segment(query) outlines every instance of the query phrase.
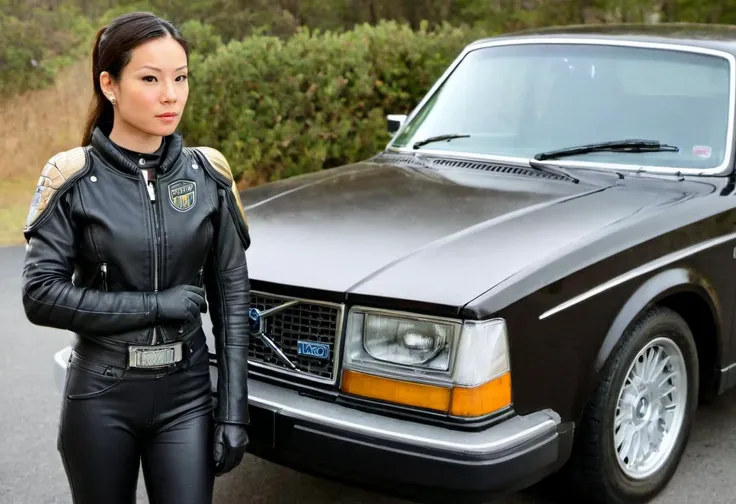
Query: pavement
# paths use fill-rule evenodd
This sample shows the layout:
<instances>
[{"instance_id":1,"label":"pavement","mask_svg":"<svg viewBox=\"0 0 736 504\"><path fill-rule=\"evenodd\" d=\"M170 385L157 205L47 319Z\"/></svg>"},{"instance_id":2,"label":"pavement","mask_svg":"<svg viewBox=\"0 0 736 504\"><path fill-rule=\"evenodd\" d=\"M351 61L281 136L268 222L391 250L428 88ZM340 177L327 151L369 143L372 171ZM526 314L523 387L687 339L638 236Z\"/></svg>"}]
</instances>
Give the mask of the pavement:
<instances>
[{"instance_id":1,"label":"pavement","mask_svg":"<svg viewBox=\"0 0 736 504\"><path fill-rule=\"evenodd\" d=\"M20 280L24 249L20 247L0 248L0 392L0 504L71 504L71 498L63 468L56 447L56 436L61 396L56 392L52 371L52 354L69 343L70 337L67 333L31 325L26 319L21 303ZM700 407L691 441L676 476L662 495L652 502L658 504L684 504L692 502L728 503L736 500L736 394L731 392L711 405ZM216 481L214 504L280 504L284 503L317 504L333 503L338 504L408 504L403 500L391 498L305 475L248 455L237 469ZM534 490L494 500L492 504L546 504L552 502ZM140 478L137 504L148 504Z\"/></svg>"}]
</instances>

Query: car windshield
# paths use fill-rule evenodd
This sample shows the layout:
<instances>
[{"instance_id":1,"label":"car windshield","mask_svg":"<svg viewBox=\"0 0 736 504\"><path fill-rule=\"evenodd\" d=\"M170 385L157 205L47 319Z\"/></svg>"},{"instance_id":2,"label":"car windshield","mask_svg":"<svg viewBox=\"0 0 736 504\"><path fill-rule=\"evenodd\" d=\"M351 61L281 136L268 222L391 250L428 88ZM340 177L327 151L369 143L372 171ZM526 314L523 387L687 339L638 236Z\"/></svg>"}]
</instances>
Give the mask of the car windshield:
<instances>
[{"instance_id":1,"label":"car windshield","mask_svg":"<svg viewBox=\"0 0 736 504\"><path fill-rule=\"evenodd\" d=\"M486 47L470 51L444 82L392 142L390 146L412 149L415 143L434 136L458 134L463 136L416 146L417 151L438 150L528 159L541 152L595 143L631 139L644 139L677 146L679 151L639 152L597 152L578 154L552 161L559 164L606 163L701 169L719 167L726 159L729 118L730 62L724 57L680 50L588 43L525 43Z\"/></svg>"}]
</instances>

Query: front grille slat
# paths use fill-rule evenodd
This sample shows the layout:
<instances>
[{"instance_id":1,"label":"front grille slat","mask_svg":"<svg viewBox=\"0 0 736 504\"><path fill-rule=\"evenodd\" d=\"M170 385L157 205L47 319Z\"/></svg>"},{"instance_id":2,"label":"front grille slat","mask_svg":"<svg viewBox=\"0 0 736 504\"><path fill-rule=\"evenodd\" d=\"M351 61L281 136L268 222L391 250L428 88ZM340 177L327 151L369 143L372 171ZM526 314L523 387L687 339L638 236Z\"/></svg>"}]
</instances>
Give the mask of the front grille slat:
<instances>
[{"instance_id":1,"label":"front grille slat","mask_svg":"<svg viewBox=\"0 0 736 504\"><path fill-rule=\"evenodd\" d=\"M296 366L302 375L330 382L335 381L336 353L342 320L342 306L312 301L300 300L300 302L265 318L266 334ZM293 372L258 336L250 335L249 360L283 372ZM330 351L329 359L325 360L299 355L297 342L301 340L329 345ZM251 307L264 311L280 305L293 299L257 292L251 292Z\"/></svg>"}]
</instances>

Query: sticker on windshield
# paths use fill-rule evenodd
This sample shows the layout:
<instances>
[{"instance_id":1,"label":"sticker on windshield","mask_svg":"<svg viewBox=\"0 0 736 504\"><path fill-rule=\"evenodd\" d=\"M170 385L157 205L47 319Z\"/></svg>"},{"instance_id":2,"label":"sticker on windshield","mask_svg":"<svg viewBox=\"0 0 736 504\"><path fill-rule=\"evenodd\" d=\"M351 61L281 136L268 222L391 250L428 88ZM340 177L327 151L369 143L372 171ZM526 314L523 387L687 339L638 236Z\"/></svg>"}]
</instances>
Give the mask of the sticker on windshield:
<instances>
[{"instance_id":1,"label":"sticker on windshield","mask_svg":"<svg viewBox=\"0 0 736 504\"><path fill-rule=\"evenodd\" d=\"M711 147L707 146L699 146L697 145L692 148L693 155L697 156L701 158L706 158L704 159L710 158L712 151Z\"/></svg>"}]
</instances>

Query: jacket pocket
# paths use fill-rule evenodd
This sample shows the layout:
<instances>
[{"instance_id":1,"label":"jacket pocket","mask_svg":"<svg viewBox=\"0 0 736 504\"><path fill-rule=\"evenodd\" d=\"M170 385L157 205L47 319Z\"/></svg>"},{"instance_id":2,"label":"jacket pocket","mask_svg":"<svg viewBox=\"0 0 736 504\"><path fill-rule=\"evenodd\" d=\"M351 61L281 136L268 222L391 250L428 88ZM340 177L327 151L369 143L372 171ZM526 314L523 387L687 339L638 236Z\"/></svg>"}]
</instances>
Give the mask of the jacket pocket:
<instances>
[{"instance_id":1,"label":"jacket pocket","mask_svg":"<svg viewBox=\"0 0 736 504\"><path fill-rule=\"evenodd\" d=\"M196 376L209 375L210 373L210 367L208 347L203 345L190 356L189 361L184 367L185 373Z\"/></svg>"}]
</instances>

